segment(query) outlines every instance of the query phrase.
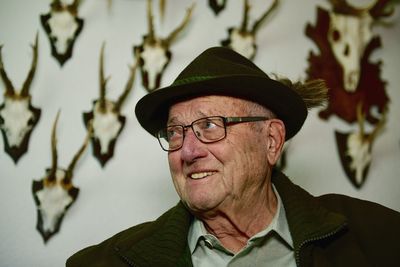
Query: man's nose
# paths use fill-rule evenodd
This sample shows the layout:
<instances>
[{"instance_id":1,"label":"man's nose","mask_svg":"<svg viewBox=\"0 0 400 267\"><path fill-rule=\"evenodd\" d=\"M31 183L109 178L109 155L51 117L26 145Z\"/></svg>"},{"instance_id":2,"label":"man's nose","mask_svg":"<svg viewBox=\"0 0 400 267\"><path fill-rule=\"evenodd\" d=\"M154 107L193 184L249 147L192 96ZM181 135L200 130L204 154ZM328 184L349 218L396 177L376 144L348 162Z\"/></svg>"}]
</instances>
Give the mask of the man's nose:
<instances>
[{"instance_id":1,"label":"man's nose","mask_svg":"<svg viewBox=\"0 0 400 267\"><path fill-rule=\"evenodd\" d=\"M205 156L207 152L206 148L206 144L202 143L196 136L192 129L190 128L185 132L185 136L181 150L181 156L183 160L187 162L191 162L197 159Z\"/></svg>"}]
</instances>

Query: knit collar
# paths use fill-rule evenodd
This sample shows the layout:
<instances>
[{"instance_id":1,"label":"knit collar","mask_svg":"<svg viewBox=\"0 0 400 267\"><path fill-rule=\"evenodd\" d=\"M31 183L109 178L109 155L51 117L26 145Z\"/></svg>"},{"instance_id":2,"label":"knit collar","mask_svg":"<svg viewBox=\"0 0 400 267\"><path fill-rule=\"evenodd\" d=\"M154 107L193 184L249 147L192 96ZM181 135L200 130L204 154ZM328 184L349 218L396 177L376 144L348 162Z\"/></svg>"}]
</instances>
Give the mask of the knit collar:
<instances>
[{"instance_id":1,"label":"knit collar","mask_svg":"<svg viewBox=\"0 0 400 267\"><path fill-rule=\"evenodd\" d=\"M329 210L320 204L317 198L316 198L300 187L294 184L282 173L274 169L272 177L272 183L274 184L282 199L285 209L289 227L293 240L295 251L299 251L302 246L308 242L326 237L334 234L342 229L346 224L346 218L341 214Z\"/></svg>"},{"instance_id":2,"label":"knit collar","mask_svg":"<svg viewBox=\"0 0 400 267\"><path fill-rule=\"evenodd\" d=\"M193 217L181 201L176 206L164 214L152 223L142 224L138 229L134 235L119 241L115 248L119 250L118 254L133 266L165 266L163 267L191 266L190 252L187 239L188 233ZM278 171L273 170L272 181L276 188L282 200L293 241L294 249L298 252L304 244L324 237L335 233L345 225L345 218L340 214L332 212L320 205L317 199L298 186L293 184L285 175Z\"/></svg>"},{"instance_id":3,"label":"knit collar","mask_svg":"<svg viewBox=\"0 0 400 267\"><path fill-rule=\"evenodd\" d=\"M132 266L144 267L149 266L178 267L186 267L191 266L191 262L190 253L187 244L187 235L190 224L193 217L185 207L181 201L177 205L165 213L155 221L136 226L138 230L133 234L118 242L115 247L121 257Z\"/></svg>"}]
</instances>

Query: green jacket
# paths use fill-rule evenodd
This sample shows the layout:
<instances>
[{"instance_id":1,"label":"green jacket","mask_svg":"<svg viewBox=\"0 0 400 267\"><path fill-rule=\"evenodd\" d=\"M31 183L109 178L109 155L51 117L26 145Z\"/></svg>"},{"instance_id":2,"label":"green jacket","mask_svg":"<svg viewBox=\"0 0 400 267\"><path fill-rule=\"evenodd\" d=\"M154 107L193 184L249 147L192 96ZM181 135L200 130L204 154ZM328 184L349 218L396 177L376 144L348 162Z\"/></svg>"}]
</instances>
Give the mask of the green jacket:
<instances>
[{"instance_id":1,"label":"green jacket","mask_svg":"<svg viewBox=\"0 0 400 267\"><path fill-rule=\"evenodd\" d=\"M314 197L292 182L282 173L275 171L272 180L283 201L289 226L294 243L296 262L298 266L381 266L400 266L400 260L398 256L400 252L400 214L381 205L344 196L332 194ZM67 260L67 267L108 267L129 266L146 267L150 266L165 267L192 266L190 253L187 240L187 236L192 216L181 202L156 220L138 225L123 231L95 246L89 247L77 253Z\"/></svg>"}]
</instances>

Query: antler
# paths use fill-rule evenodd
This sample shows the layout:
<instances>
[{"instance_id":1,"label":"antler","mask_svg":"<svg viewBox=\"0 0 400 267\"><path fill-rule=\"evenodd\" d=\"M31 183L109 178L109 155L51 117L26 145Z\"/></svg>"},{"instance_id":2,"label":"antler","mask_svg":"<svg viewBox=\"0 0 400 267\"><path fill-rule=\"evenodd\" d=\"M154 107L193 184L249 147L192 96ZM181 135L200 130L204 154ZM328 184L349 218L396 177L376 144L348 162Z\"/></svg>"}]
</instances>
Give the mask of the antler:
<instances>
[{"instance_id":1,"label":"antler","mask_svg":"<svg viewBox=\"0 0 400 267\"><path fill-rule=\"evenodd\" d=\"M69 186L67 185L71 185L71 183L73 176L73 171L77 162L85 150L88 144L91 137L93 128L92 123L92 121L91 120L88 126L87 133L87 134L83 144L73 158L66 171L66 174L64 179L63 180L64 185Z\"/></svg>"},{"instance_id":2,"label":"antler","mask_svg":"<svg viewBox=\"0 0 400 267\"><path fill-rule=\"evenodd\" d=\"M392 1L388 0L377 0L369 9L368 7L370 15L375 19L377 19L381 17L387 17L393 14L394 12L394 7Z\"/></svg>"},{"instance_id":3,"label":"antler","mask_svg":"<svg viewBox=\"0 0 400 267\"><path fill-rule=\"evenodd\" d=\"M244 0L243 17L242 23L241 25L240 32L244 32L243 33L247 32L248 20L248 13L250 9L250 3L249 5L248 0Z\"/></svg>"},{"instance_id":4,"label":"antler","mask_svg":"<svg viewBox=\"0 0 400 267\"><path fill-rule=\"evenodd\" d=\"M392 15L394 11L394 7L392 5L390 9L387 9L387 4L391 4L391 0L376 0L375 3L374 3L367 7L363 8L356 8L348 4L346 0L329 0L329 1L333 7L333 12L338 13L353 15L358 16L367 12L375 19L377 19L380 17L386 17Z\"/></svg>"},{"instance_id":5,"label":"antler","mask_svg":"<svg viewBox=\"0 0 400 267\"><path fill-rule=\"evenodd\" d=\"M74 2L72 4L67 7L69 11L73 16L77 16L78 12L78 9L81 2L81 0L74 0Z\"/></svg>"},{"instance_id":6,"label":"antler","mask_svg":"<svg viewBox=\"0 0 400 267\"><path fill-rule=\"evenodd\" d=\"M371 144L375 139L376 137L383 128L386 123L387 115L387 107L385 107L383 113L382 111L382 116L378 123L376 125L371 133L368 138L368 140Z\"/></svg>"},{"instance_id":7,"label":"antler","mask_svg":"<svg viewBox=\"0 0 400 267\"><path fill-rule=\"evenodd\" d=\"M186 13L186 17L185 15L184 19L180 25L173 31L170 34L167 38L163 40L166 46L168 47L173 41L176 37L185 27L188 23L191 17L195 5L194 3L187 9Z\"/></svg>"},{"instance_id":8,"label":"antler","mask_svg":"<svg viewBox=\"0 0 400 267\"><path fill-rule=\"evenodd\" d=\"M159 0L159 7L161 19L163 22L165 15L165 6L166 0Z\"/></svg>"},{"instance_id":9,"label":"antler","mask_svg":"<svg viewBox=\"0 0 400 267\"><path fill-rule=\"evenodd\" d=\"M105 112L106 108L106 101L105 97L106 93L106 85L109 78L110 77L105 78L104 75L104 52L105 44L104 41L101 48L100 59L99 75L100 81L100 90L99 103L99 107L100 111Z\"/></svg>"},{"instance_id":10,"label":"antler","mask_svg":"<svg viewBox=\"0 0 400 267\"><path fill-rule=\"evenodd\" d=\"M279 1L278 0L274 0L273 4L269 7L269 8L255 23L252 30L252 33L255 34L258 29L263 21L267 18L278 5Z\"/></svg>"},{"instance_id":11,"label":"antler","mask_svg":"<svg viewBox=\"0 0 400 267\"><path fill-rule=\"evenodd\" d=\"M151 44L154 44L156 40L155 35L153 19L152 6L152 0L147 0L147 10L148 28L148 33L146 39L147 42Z\"/></svg>"},{"instance_id":12,"label":"antler","mask_svg":"<svg viewBox=\"0 0 400 267\"><path fill-rule=\"evenodd\" d=\"M45 181L49 183L54 182L56 179L57 164L58 160L57 147L57 139L56 128L57 126L60 113L60 109L57 113L55 120L53 124L51 139L52 162L51 168L48 175L46 180Z\"/></svg>"},{"instance_id":13,"label":"antler","mask_svg":"<svg viewBox=\"0 0 400 267\"><path fill-rule=\"evenodd\" d=\"M9 79L5 70L2 58L2 49L3 45L0 45L0 75L2 79L5 86L5 95L8 96L13 96L15 95L15 91L14 87L12 83Z\"/></svg>"},{"instance_id":14,"label":"antler","mask_svg":"<svg viewBox=\"0 0 400 267\"><path fill-rule=\"evenodd\" d=\"M358 126L359 126L360 134L361 137L364 137L365 133L364 125L365 119L365 115L362 111L362 102L359 102L357 105L356 110Z\"/></svg>"},{"instance_id":15,"label":"antler","mask_svg":"<svg viewBox=\"0 0 400 267\"><path fill-rule=\"evenodd\" d=\"M23 97L28 97L29 95L29 89L31 85L36 69L38 58L38 33L36 33L35 41L34 45L31 45L33 52L33 57L32 61L31 68L25 81L22 87L20 94Z\"/></svg>"},{"instance_id":16,"label":"antler","mask_svg":"<svg viewBox=\"0 0 400 267\"><path fill-rule=\"evenodd\" d=\"M62 1L58 0L53 0L51 4L50 3L51 10L60 12L61 11L66 10L74 16L77 16L78 12L78 9L81 2L81 0L74 0L72 4L68 5L64 4Z\"/></svg>"},{"instance_id":17,"label":"antler","mask_svg":"<svg viewBox=\"0 0 400 267\"><path fill-rule=\"evenodd\" d=\"M328 0L331 4L333 8L332 7L333 12L337 13L353 15L357 16L361 14L362 12L362 11L348 4L346 0Z\"/></svg>"},{"instance_id":18,"label":"antler","mask_svg":"<svg viewBox=\"0 0 400 267\"><path fill-rule=\"evenodd\" d=\"M51 10L56 11L61 11L63 9L63 5L61 1L59 0L53 0L51 4L50 3Z\"/></svg>"},{"instance_id":19,"label":"antler","mask_svg":"<svg viewBox=\"0 0 400 267\"><path fill-rule=\"evenodd\" d=\"M360 131L360 136L363 138L364 142L368 142L371 145L380 131L384 126L386 122L387 108L386 106L383 112L382 116L378 123L375 126L371 133L366 137L365 136L365 130L364 126L365 120L365 115L362 110L362 102L361 102L357 104L356 113L357 111L357 119Z\"/></svg>"},{"instance_id":20,"label":"antler","mask_svg":"<svg viewBox=\"0 0 400 267\"><path fill-rule=\"evenodd\" d=\"M135 79L135 75L138 63L138 61L137 60L133 66L129 66L130 70L130 76L126 85L124 91L114 106L113 110L117 113L120 109L123 103L127 97L133 85Z\"/></svg>"}]
</instances>

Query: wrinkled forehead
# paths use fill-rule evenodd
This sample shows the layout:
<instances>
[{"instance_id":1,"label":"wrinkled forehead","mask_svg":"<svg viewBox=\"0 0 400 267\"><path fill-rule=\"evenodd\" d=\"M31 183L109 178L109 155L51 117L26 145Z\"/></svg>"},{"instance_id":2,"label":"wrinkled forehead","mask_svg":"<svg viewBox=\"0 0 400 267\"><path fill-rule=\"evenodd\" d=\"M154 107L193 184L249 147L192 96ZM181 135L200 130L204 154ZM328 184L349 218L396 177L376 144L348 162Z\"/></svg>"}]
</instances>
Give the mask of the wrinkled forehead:
<instances>
[{"instance_id":1,"label":"wrinkled forehead","mask_svg":"<svg viewBox=\"0 0 400 267\"><path fill-rule=\"evenodd\" d=\"M196 119L204 117L217 115L224 116L233 116L244 115L243 113L247 110L250 105L254 105L254 103L250 101L239 98L229 96L211 95L207 95L194 98L178 102L172 105L169 109L168 119L168 123L184 120L191 119Z\"/></svg>"}]
</instances>

